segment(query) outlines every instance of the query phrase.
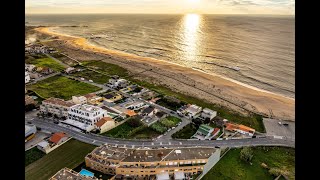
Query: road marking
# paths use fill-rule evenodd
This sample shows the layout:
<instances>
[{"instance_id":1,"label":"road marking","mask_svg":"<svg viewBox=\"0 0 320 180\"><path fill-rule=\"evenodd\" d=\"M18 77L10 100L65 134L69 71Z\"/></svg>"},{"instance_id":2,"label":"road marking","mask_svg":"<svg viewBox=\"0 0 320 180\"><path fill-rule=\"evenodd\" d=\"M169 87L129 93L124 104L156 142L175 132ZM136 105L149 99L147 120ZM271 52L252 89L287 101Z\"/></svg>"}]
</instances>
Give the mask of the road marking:
<instances>
[{"instance_id":1,"label":"road marking","mask_svg":"<svg viewBox=\"0 0 320 180\"><path fill-rule=\"evenodd\" d=\"M162 145L162 142L160 142L160 145Z\"/></svg>"},{"instance_id":2,"label":"road marking","mask_svg":"<svg viewBox=\"0 0 320 180\"><path fill-rule=\"evenodd\" d=\"M136 145L132 145L132 148L136 147L134 146Z\"/></svg>"},{"instance_id":3,"label":"road marking","mask_svg":"<svg viewBox=\"0 0 320 180\"><path fill-rule=\"evenodd\" d=\"M171 142L169 142L169 145L171 145Z\"/></svg>"},{"instance_id":4,"label":"road marking","mask_svg":"<svg viewBox=\"0 0 320 180\"><path fill-rule=\"evenodd\" d=\"M153 145L154 145L154 142L150 143Z\"/></svg>"},{"instance_id":5,"label":"road marking","mask_svg":"<svg viewBox=\"0 0 320 180\"><path fill-rule=\"evenodd\" d=\"M179 142L180 145L182 145L182 142Z\"/></svg>"}]
</instances>

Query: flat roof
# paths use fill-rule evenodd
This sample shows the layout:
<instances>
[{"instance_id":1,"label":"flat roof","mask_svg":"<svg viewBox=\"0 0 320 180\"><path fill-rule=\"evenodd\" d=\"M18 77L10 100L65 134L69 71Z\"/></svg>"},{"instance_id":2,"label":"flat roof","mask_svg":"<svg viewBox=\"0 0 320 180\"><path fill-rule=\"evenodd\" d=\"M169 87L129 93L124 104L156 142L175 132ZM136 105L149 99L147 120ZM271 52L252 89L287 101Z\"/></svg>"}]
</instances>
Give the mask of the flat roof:
<instances>
[{"instance_id":1,"label":"flat roof","mask_svg":"<svg viewBox=\"0 0 320 180\"><path fill-rule=\"evenodd\" d=\"M50 180L95 180L98 178L93 177L83 176L79 174L79 173L72 170L68 168L64 168L62 169L56 173L53 177L50 178Z\"/></svg>"},{"instance_id":2,"label":"flat roof","mask_svg":"<svg viewBox=\"0 0 320 180\"><path fill-rule=\"evenodd\" d=\"M87 157L92 158L92 156L89 156L90 154L99 156L101 158L105 159L118 160L122 162L155 162L162 161L183 160L204 159L209 158L216 150L215 148L207 147L202 147L180 148L169 148L147 149L136 149L120 147L114 147L107 145L102 145L91 152Z\"/></svg>"},{"instance_id":3,"label":"flat roof","mask_svg":"<svg viewBox=\"0 0 320 180\"><path fill-rule=\"evenodd\" d=\"M196 147L193 147L189 148L178 148L174 150L181 150L179 151L172 151L165 159L165 161L180 160L184 160L201 159L206 159L210 157L216 150L215 148Z\"/></svg>"},{"instance_id":4,"label":"flat roof","mask_svg":"<svg viewBox=\"0 0 320 180\"><path fill-rule=\"evenodd\" d=\"M85 104L78 104L74 106L71 108L84 111L92 113L95 112L102 110L101 108L96 106Z\"/></svg>"}]
</instances>

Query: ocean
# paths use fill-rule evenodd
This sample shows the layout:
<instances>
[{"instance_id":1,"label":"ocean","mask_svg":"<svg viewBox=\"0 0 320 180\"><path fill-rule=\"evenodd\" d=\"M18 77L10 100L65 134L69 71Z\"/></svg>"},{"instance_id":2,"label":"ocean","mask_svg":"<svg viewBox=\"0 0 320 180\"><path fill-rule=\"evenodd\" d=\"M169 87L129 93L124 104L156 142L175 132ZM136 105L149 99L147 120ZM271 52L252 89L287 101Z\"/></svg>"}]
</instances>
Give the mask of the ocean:
<instances>
[{"instance_id":1,"label":"ocean","mask_svg":"<svg viewBox=\"0 0 320 180\"><path fill-rule=\"evenodd\" d=\"M92 44L110 49L167 61L191 68L209 73L214 73L240 82L261 89L293 98L295 97L295 20L294 16L283 16L205 15L192 14L180 15L149 15L117 14L92 14L90 15L26 15L26 25L59 26L54 30L57 32L86 38Z\"/></svg>"}]
</instances>

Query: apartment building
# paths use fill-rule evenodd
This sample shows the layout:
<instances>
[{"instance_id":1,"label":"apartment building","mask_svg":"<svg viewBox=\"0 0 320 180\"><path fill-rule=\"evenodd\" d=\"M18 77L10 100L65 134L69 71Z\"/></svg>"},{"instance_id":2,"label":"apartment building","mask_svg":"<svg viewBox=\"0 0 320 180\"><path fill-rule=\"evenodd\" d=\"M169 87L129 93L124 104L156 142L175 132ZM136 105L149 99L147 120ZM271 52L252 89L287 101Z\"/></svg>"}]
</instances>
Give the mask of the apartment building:
<instances>
[{"instance_id":1,"label":"apartment building","mask_svg":"<svg viewBox=\"0 0 320 180\"><path fill-rule=\"evenodd\" d=\"M94 129L94 127L95 123L99 121L102 118L107 116L107 111L99 107L91 105L85 104L78 104L71 107L68 113L68 119L62 123L67 124L68 124L76 127L86 131L90 131Z\"/></svg>"},{"instance_id":2,"label":"apartment building","mask_svg":"<svg viewBox=\"0 0 320 180\"><path fill-rule=\"evenodd\" d=\"M41 112L45 114L51 113L53 115L57 115L55 116L67 118L68 116L68 112L70 109L70 107L75 105L75 104L71 102L65 101L63 99L55 98L50 98L43 101L40 107L40 112Z\"/></svg>"},{"instance_id":3,"label":"apartment building","mask_svg":"<svg viewBox=\"0 0 320 180\"><path fill-rule=\"evenodd\" d=\"M30 81L30 76L28 72L26 70L25 73L25 83L29 83Z\"/></svg>"},{"instance_id":4,"label":"apartment building","mask_svg":"<svg viewBox=\"0 0 320 180\"><path fill-rule=\"evenodd\" d=\"M92 169L99 171L103 173L126 177L131 177L135 179L154 178L158 175L166 174L173 177L177 173L185 175L191 175L195 173L203 171L203 166L207 163L209 158L213 162L218 162L220 158L220 149L208 147L173 148L145 149L136 149L103 145L94 149L92 152L85 157L86 166Z\"/></svg>"}]
</instances>

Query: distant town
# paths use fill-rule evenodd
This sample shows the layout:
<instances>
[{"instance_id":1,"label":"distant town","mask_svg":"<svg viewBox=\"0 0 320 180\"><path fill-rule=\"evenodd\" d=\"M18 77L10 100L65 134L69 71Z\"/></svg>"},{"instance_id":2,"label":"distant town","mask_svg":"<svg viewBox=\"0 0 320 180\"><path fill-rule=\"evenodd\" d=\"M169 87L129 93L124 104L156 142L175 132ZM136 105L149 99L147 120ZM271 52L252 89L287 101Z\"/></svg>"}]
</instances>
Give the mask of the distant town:
<instances>
[{"instance_id":1,"label":"distant town","mask_svg":"<svg viewBox=\"0 0 320 180\"><path fill-rule=\"evenodd\" d=\"M70 158L79 154L75 164L70 163L51 173L50 180L84 179L155 179L160 180L179 179L214 179L211 174L211 170L234 148L258 146L275 146L294 147L294 122L279 120L268 117L262 117L260 124L250 124L224 112L181 100L173 94L167 93L163 90L158 90L151 85L143 82L136 81L133 74L127 75L123 69L100 61L79 61L51 47L36 42L26 44L25 53L25 107L26 111L25 124L25 140L26 158L31 157L25 168L34 168L27 165L34 163L41 164L44 158L59 157L55 153L68 153L66 147L71 143L80 150L75 149ZM287 172L277 171L272 177L291 177ZM41 170L33 169L35 175L29 175L34 178L41 176ZM266 170L272 165L264 162ZM101 68L106 67L105 71Z\"/></svg>"}]
</instances>

